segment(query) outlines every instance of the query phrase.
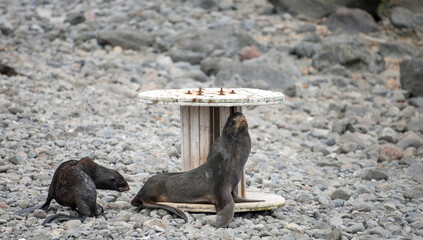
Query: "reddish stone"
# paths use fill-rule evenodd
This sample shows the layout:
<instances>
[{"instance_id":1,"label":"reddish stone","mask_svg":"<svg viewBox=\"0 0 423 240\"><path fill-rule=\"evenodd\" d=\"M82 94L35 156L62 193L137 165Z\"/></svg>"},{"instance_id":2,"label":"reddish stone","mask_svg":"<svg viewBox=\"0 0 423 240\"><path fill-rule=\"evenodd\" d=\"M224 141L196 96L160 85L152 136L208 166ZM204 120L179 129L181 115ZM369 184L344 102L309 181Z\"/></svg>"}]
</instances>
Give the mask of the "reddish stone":
<instances>
[{"instance_id":1,"label":"reddish stone","mask_svg":"<svg viewBox=\"0 0 423 240\"><path fill-rule=\"evenodd\" d=\"M403 157L403 153L402 149L391 144L386 144L380 147L380 159L383 160L398 160L402 158Z\"/></svg>"},{"instance_id":2,"label":"reddish stone","mask_svg":"<svg viewBox=\"0 0 423 240\"><path fill-rule=\"evenodd\" d=\"M249 47L244 47L244 48L240 50L239 55L241 61L242 61L246 60L260 57L262 54L260 50L255 46L247 46Z\"/></svg>"},{"instance_id":3,"label":"reddish stone","mask_svg":"<svg viewBox=\"0 0 423 240\"><path fill-rule=\"evenodd\" d=\"M0 202L0 208L7 209L5 208L9 208L10 207L6 204L2 202Z\"/></svg>"}]
</instances>

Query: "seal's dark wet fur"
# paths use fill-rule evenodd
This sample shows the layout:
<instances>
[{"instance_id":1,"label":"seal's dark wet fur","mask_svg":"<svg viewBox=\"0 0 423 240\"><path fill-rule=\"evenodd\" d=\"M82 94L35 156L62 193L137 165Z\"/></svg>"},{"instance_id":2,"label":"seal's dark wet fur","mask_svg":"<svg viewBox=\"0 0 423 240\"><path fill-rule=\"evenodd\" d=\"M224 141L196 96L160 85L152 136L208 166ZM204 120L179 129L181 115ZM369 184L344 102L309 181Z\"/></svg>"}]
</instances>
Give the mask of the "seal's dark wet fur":
<instances>
[{"instance_id":1,"label":"seal's dark wet fur","mask_svg":"<svg viewBox=\"0 0 423 240\"><path fill-rule=\"evenodd\" d=\"M147 181L132 201L131 205L138 207L160 208L165 209L178 215L187 221L187 217L184 212L179 209L156 203L159 202L201 203L210 203L216 206L217 214L216 227L226 227L230 222L234 213L234 202L256 201L242 198L236 195L234 189L242 177L244 166L248 158L251 148L251 142L248 130L248 125L245 116L241 113L237 112L229 116L223 130L222 134L212 145L206 161L204 164L190 171L178 173L168 173L156 175L147 180Z\"/></svg>"},{"instance_id":2,"label":"seal's dark wet fur","mask_svg":"<svg viewBox=\"0 0 423 240\"><path fill-rule=\"evenodd\" d=\"M46 202L40 205L20 210L14 213L18 215L31 212L37 209L47 210L53 198L61 205L70 207L79 213L80 216L71 216L60 214L49 216L43 223L43 225L53 221L61 220L78 219L82 221L87 217L98 216L102 214L102 207L96 204L96 189L104 189L121 191L125 191L129 190L129 185L120 173L97 164L91 158L84 158L78 161L76 160L70 160L63 163L56 169L50 186Z\"/></svg>"}]
</instances>

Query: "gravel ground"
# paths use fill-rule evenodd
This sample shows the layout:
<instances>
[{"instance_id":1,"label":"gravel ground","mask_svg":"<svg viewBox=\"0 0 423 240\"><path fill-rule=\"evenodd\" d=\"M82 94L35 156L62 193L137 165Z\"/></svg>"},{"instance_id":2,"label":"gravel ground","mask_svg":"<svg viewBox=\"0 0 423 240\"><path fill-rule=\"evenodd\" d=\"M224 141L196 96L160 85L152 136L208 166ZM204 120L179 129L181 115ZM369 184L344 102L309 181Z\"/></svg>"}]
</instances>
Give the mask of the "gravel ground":
<instances>
[{"instance_id":1,"label":"gravel ground","mask_svg":"<svg viewBox=\"0 0 423 240\"><path fill-rule=\"evenodd\" d=\"M337 65L322 68L314 63L310 51L323 52L325 48L314 48L333 40L346 38L361 42L370 56L381 40L389 40L394 33L382 30L372 35L333 36L327 28L306 18L272 14L272 6L266 1L224 0L208 10L195 1L144 1L102 0L90 1L19 0L0 2L0 62L13 67L20 74L15 76L0 75L0 239L286 239L423 239L423 108L409 101L407 92L399 88L399 58L385 55L383 69L374 58L364 69L350 69ZM139 92L152 89L221 86L229 86L281 88L288 96L284 105L249 107L244 113L249 121L252 140L252 151L246 166L246 181L248 190L277 194L286 198L286 205L278 210L253 213L236 214L229 227L215 230L215 214L191 214L189 223L163 210L144 209L140 213L128 203L151 175L165 171L180 171L180 120L179 107L141 104L136 96ZM44 202L55 169L64 161L90 156L99 164L118 170L127 180L132 190L123 193L99 190L97 202L103 206L106 218L88 218L82 224L77 220L40 226L45 217L55 213L73 213L53 201L48 211L38 210L24 216L14 216L13 211ZM221 48L211 40L216 33L201 32L205 29L217 29L233 26L245 34L230 34ZM230 73L228 66L248 66L274 67L251 73L255 80L241 74L225 79ZM306 53L302 58L288 54L302 50ZM107 35L115 29L124 29L125 33ZM284 85L271 79L275 75L283 79ZM258 46L253 49L245 48L243 44ZM187 38L195 39L189 45L184 42ZM321 43L309 39L322 38Z\"/></svg>"}]
</instances>

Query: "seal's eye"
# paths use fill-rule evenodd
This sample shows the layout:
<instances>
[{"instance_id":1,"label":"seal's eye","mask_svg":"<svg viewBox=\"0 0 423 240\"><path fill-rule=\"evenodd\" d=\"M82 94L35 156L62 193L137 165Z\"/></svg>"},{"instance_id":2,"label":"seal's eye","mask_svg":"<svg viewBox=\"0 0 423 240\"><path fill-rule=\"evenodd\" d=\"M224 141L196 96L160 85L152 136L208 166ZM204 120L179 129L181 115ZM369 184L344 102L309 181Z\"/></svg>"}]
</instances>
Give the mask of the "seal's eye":
<instances>
[{"instance_id":1,"label":"seal's eye","mask_svg":"<svg viewBox=\"0 0 423 240\"><path fill-rule=\"evenodd\" d=\"M234 125L235 124L235 120L232 120L231 124Z\"/></svg>"}]
</instances>

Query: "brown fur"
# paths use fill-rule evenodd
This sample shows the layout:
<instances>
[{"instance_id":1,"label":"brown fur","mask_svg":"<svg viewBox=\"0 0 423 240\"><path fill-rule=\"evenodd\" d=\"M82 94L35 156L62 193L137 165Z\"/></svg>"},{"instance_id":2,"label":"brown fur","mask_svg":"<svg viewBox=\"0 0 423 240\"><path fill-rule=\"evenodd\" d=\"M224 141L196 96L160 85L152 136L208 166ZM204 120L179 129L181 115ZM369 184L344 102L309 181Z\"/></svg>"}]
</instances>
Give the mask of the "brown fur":
<instances>
[{"instance_id":1,"label":"brown fur","mask_svg":"<svg viewBox=\"0 0 423 240\"><path fill-rule=\"evenodd\" d=\"M63 163L56 169L50 186L46 202L44 204L20 210L14 213L17 215L28 213L40 208L45 210L49 207L51 200L55 199L58 204L70 207L79 213L80 217L73 217L65 215L54 215L47 218L43 223L43 225L54 220L80 219L82 222L87 217L97 216L102 214L102 207L96 204L96 189L105 189L121 191L125 191L129 190L129 186L125 179L115 170L109 169L97 164L91 158L84 158L78 161L76 160L70 160Z\"/></svg>"}]
</instances>

